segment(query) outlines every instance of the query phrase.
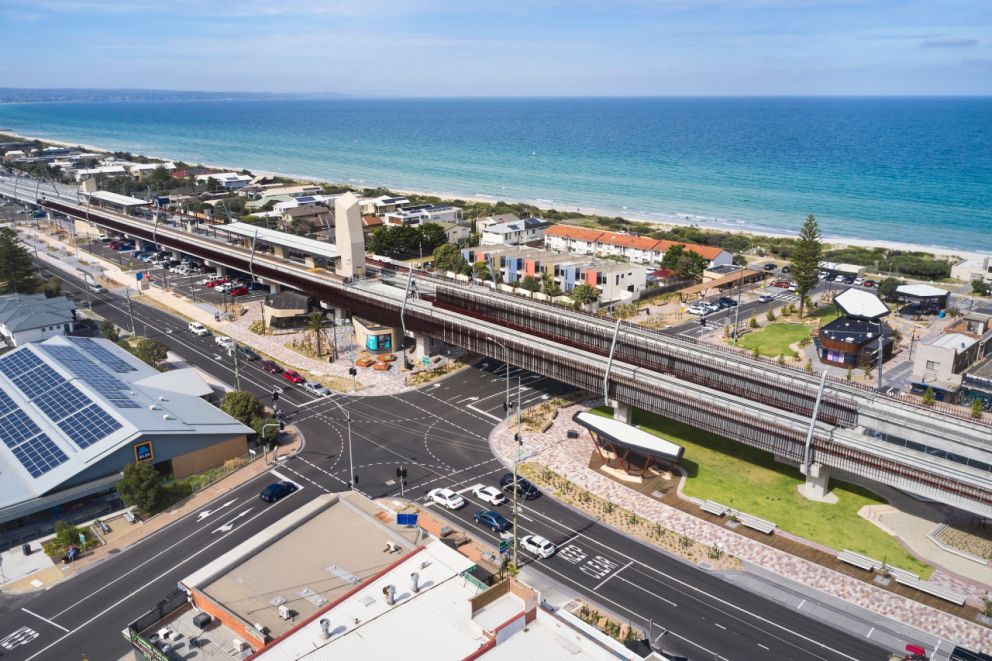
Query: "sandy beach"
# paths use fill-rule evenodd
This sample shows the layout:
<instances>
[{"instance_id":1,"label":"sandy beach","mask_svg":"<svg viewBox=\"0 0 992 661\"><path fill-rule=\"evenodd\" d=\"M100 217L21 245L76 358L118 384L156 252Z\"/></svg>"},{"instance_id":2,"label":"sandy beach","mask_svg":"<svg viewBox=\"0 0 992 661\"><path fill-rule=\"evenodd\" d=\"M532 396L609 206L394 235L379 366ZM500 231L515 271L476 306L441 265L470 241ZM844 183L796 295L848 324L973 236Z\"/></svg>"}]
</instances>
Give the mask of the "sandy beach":
<instances>
[{"instance_id":1,"label":"sandy beach","mask_svg":"<svg viewBox=\"0 0 992 661\"><path fill-rule=\"evenodd\" d=\"M915 251L964 260L980 260L989 255L979 252L885 240L876 240L824 235L823 242L832 248L848 247L881 248L904 251ZM671 213L672 219L661 221L657 219L625 214L618 214L629 221L649 223L664 229L671 229L680 226L694 226L706 231L781 238L795 238L795 234L782 233L694 220L680 222L677 218L679 214ZM473 196L440 191L418 191L389 188L398 194L436 197L446 201L459 200L472 202L493 204L500 201L510 203L531 205L544 210L575 211L591 215L618 216L613 212L589 208L581 209L564 208L534 201ZM8 135L21 140L30 141L37 140L51 145L67 147L79 147L91 152L108 153L115 151L97 145L26 135L0 128L0 134ZM329 181L305 174L258 170L251 170L252 174L284 177L300 181L358 188L353 183ZM205 167L218 170L241 171L244 166L206 163L200 163ZM181 158L160 154L140 154L145 157L164 161L185 160ZM375 188L374 184L370 182L364 187Z\"/></svg>"}]
</instances>

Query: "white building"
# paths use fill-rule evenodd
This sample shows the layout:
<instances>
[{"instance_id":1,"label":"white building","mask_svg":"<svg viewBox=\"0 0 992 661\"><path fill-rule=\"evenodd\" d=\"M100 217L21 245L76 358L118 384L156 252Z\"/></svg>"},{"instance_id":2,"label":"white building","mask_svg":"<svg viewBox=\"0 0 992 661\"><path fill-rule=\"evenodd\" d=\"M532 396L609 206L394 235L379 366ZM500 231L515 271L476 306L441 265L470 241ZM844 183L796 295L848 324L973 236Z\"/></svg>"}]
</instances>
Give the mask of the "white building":
<instances>
[{"instance_id":1,"label":"white building","mask_svg":"<svg viewBox=\"0 0 992 661\"><path fill-rule=\"evenodd\" d=\"M127 169L132 176L140 180L145 178L160 167L162 167L170 173L175 170L175 165L170 161L165 163L138 163L130 165Z\"/></svg>"},{"instance_id":2,"label":"white building","mask_svg":"<svg viewBox=\"0 0 992 661\"><path fill-rule=\"evenodd\" d=\"M109 176L119 176L127 174L125 167L121 165L106 165L93 168L87 168L75 170L74 176L76 181L80 182L86 179L100 175Z\"/></svg>"},{"instance_id":3,"label":"white building","mask_svg":"<svg viewBox=\"0 0 992 661\"><path fill-rule=\"evenodd\" d=\"M530 217L525 219L496 224L492 224L482 228L480 241L481 245L519 245L537 242L543 242L545 230L549 227L549 223L541 219Z\"/></svg>"},{"instance_id":4,"label":"white building","mask_svg":"<svg viewBox=\"0 0 992 661\"><path fill-rule=\"evenodd\" d=\"M7 347L17 347L29 342L39 342L58 335L63 335L72 330L76 320L75 304L66 296L49 298L40 294L12 294L0 296L0 333Z\"/></svg>"},{"instance_id":5,"label":"white building","mask_svg":"<svg viewBox=\"0 0 992 661\"><path fill-rule=\"evenodd\" d=\"M434 222L438 223L442 222L459 223L461 219L462 208L446 205L419 205L395 210L384 214L384 220L386 224L397 225L415 225Z\"/></svg>"},{"instance_id":6,"label":"white building","mask_svg":"<svg viewBox=\"0 0 992 661\"><path fill-rule=\"evenodd\" d=\"M233 172L228 172L224 173L211 173L198 175L194 178L198 182L207 182L211 179L217 181L220 186L227 190L237 190L249 184L253 178L249 175L244 175Z\"/></svg>"}]
</instances>

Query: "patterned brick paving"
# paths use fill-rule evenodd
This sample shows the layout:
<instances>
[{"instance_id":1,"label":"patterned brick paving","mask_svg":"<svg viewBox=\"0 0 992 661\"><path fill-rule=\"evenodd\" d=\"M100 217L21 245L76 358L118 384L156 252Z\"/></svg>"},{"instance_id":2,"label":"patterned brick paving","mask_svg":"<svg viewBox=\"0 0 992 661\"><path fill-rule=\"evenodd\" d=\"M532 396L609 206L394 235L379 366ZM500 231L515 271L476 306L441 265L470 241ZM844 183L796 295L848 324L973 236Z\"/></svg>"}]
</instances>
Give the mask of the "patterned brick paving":
<instances>
[{"instance_id":1,"label":"patterned brick paving","mask_svg":"<svg viewBox=\"0 0 992 661\"><path fill-rule=\"evenodd\" d=\"M585 407L577 405L561 410L552 428L542 434L527 434L522 460L538 462L566 477L576 484L644 517L690 537L707 546L717 545L726 552L788 578L884 616L971 648L992 649L992 630L890 592L750 539L654 500L588 468L589 457L594 447L586 431L571 421L571 415ZM491 444L498 457L511 464L515 450L512 434L501 425L491 435ZM567 439L567 433L572 428L580 433L580 439Z\"/></svg>"}]
</instances>

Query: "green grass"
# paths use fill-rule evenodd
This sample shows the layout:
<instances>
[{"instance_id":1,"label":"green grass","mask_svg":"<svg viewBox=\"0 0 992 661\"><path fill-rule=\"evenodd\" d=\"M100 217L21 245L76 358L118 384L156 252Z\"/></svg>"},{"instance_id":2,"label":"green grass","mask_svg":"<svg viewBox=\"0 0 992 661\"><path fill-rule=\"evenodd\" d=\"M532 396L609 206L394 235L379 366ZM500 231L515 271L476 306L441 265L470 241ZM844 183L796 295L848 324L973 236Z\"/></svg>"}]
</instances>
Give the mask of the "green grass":
<instances>
[{"instance_id":1,"label":"green grass","mask_svg":"<svg viewBox=\"0 0 992 661\"><path fill-rule=\"evenodd\" d=\"M807 316L817 318L820 320L821 325L825 325L837 319L840 315L840 311L833 303L810 311Z\"/></svg>"},{"instance_id":2,"label":"green grass","mask_svg":"<svg viewBox=\"0 0 992 661\"><path fill-rule=\"evenodd\" d=\"M836 550L851 549L927 578L933 570L905 550L897 540L857 514L863 506L885 503L878 496L857 486L834 480L830 484L833 492L839 499L837 504L819 503L801 497L796 488L805 480L797 469L774 460L771 454L651 413L635 410L634 423L647 431L683 446L686 452L681 463L688 475L683 491L686 495L715 501L776 523L780 529ZM592 411L602 415L612 415L610 408L600 407Z\"/></svg>"},{"instance_id":3,"label":"green grass","mask_svg":"<svg viewBox=\"0 0 992 661\"><path fill-rule=\"evenodd\" d=\"M738 345L751 351L757 349L762 356L775 357L782 355L789 357L795 356L796 352L788 346L811 334L810 328L804 325L787 323L772 323L765 327L742 336Z\"/></svg>"}]
</instances>

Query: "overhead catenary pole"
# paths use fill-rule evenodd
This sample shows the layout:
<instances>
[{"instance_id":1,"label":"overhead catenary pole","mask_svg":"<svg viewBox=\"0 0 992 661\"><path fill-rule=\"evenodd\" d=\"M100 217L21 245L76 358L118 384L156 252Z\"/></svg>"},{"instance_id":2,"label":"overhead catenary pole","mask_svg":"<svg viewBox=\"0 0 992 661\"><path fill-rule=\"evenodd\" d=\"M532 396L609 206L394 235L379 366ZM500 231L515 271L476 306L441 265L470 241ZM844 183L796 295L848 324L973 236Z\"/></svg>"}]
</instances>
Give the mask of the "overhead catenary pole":
<instances>
[{"instance_id":1,"label":"overhead catenary pole","mask_svg":"<svg viewBox=\"0 0 992 661\"><path fill-rule=\"evenodd\" d=\"M400 316L402 335L401 339L403 368L410 369L410 365L407 358L406 345L405 311L412 283L413 270L411 267L408 271L408 278L404 294L403 302L401 307Z\"/></svg>"},{"instance_id":2,"label":"overhead catenary pole","mask_svg":"<svg viewBox=\"0 0 992 661\"><path fill-rule=\"evenodd\" d=\"M737 304L735 307L734 328L733 335L733 347L737 346L739 331L739 316L741 304L741 300L744 278L746 267L742 265L740 274L737 299Z\"/></svg>"},{"instance_id":3,"label":"overhead catenary pole","mask_svg":"<svg viewBox=\"0 0 992 661\"><path fill-rule=\"evenodd\" d=\"M825 368L821 375L821 378L805 442L803 460L803 474L809 476L811 453L811 445L817 418L828 372Z\"/></svg>"},{"instance_id":4,"label":"overhead catenary pole","mask_svg":"<svg viewBox=\"0 0 992 661\"><path fill-rule=\"evenodd\" d=\"M884 339L884 329L882 320L880 317L878 321L879 326L878 347L877 381L877 391L882 393L883 381L882 382L883 375Z\"/></svg>"},{"instance_id":5,"label":"overhead catenary pole","mask_svg":"<svg viewBox=\"0 0 992 661\"><path fill-rule=\"evenodd\" d=\"M610 349L608 361L604 375L603 388L604 402L604 406L610 406L609 393L609 377L621 326L622 320L618 319L616 323Z\"/></svg>"}]
</instances>

